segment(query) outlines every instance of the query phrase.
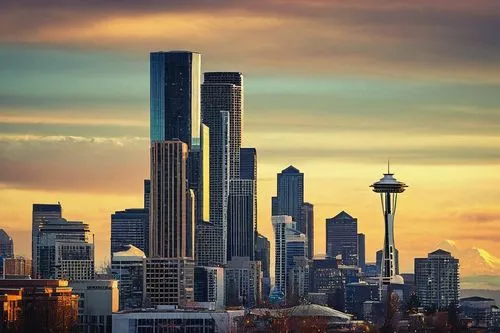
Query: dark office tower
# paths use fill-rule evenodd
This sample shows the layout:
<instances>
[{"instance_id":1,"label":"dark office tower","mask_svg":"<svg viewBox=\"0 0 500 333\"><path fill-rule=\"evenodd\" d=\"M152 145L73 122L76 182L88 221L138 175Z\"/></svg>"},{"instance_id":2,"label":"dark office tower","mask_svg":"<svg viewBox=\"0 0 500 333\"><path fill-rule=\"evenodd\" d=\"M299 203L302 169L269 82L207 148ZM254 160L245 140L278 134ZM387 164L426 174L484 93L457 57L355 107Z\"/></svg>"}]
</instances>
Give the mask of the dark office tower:
<instances>
[{"instance_id":1,"label":"dark office tower","mask_svg":"<svg viewBox=\"0 0 500 333\"><path fill-rule=\"evenodd\" d=\"M327 255L330 257L342 256L342 261L344 265L358 265L357 232L357 219L352 217L344 211L335 216L336 217L326 219L326 239Z\"/></svg>"},{"instance_id":2,"label":"dark office tower","mask_svg":"<svg viewBox=\"0 0 500 333\"><path fill-rule=\"evenodd\" d=\"M147 253L149 249L148 242L149 244L149 209L127 209L123 211L117 211L111 215L111 258L115 252L124 251L128 245L132 245Z\"/></svg>"},{"instance_id":3,"label":"dark office tower","mask_svg":"<svg viewBox=\"0 0 500 333\"><path fill-rule=\"evenodd\" d=\"M294 167L290 166L277 175L277 209L278 211L276 215L286 215L291 216L293 221L297 222L297 230L306 235L306 228L302 220L302 209L304 202L304 174Z\"/></svg>"},{"instance_id":4,"label":"dark office tower","mask_svg":"<svg viewBox=\"0 0 500 333\"><path fill-rule=\"evenodd\" d=\"M240 179L248 179L257 180L257 163L256 148L240 148Z\"/></svg>"},{"instance_id":5,"label":"dark office tower","mask_svg":"<svg viewBox=\"0 0 500 333\"><path fill-rule=\"evenodd\" d=\"M173 51L171 52L154 52L150 54L150 136L151 142L178 139L187 144L189 149L193 143L199 139L200 129L200 86L201 64L201 54L185 51Z\"/></svg>"},{"instance_id":6,"label":"dark office tower","mask_svg":"<svg viewBox=\"0 0 500 333\"><path fill-rule=\"evenodd\" d=\"M457 304L460 291L459 286L459 260L453 257L449 252L440 249L428 254L428 258L415 258L415 272L416 294L421 305L427 309L433 309L442 310L448 308L450 305Z\"/></svg>"},{"instance_id":7,"label":"dark office tower","mask_svg":"<svg viewBox=\"0 0 500 333\"><path fill-rule=\"evenodd\" d=\"M207 126L202 124L200 131L200 139L198 143L194 143L189 153L188 162L188 178L189 188L194 191L195 199L195 214L197 222L209 222L210 207L209 200L209 192L210 188L209 183L209 130Z\"/></svg>"},{"instance_id":8,"label":"dark office tower","mask_svg":"<svg viewBox=\"0 0 500 333\"><path fill-rule=\"evenodd\" d=\"M148 209L149 211L150 203L150 192L151 194L150 185L150 181L149 179L145 179L144 182L144 209Z\"/></svg>"},{"instance_id":9,"label":"dark office tower","mask_svg":"<svg viewBox=\"0 0 500 333\"><path fill-rule=\"evenodd\" d=\"M365 245L365 235L366 234L360 233L358 235L358 265L362 270L363 272L365 269L365 258L366 254Z\"/></svg>"},{"instance_id":10,"label":"dark office tower","mask_svg":"<svg viewBox=\"0 0 500 333\"><path fill-rule=\"evenodd\" d=\"M59 202L56 204L33 204L32 211L32 271L33 277L38 278L37 265L37 258L36 247L40 224L41 224L43 219L54 218L62 218L62 208Z\"/></svg>"},{"instance_id":11,"label":"dark office tower","mask_svg":"<svg viewBox=\"0 0 500 333\"><path fill-rule=\"evenodd\" d=\"M188 224L187 213L188 196L187 181L187 167L188 145L178 140L154 142L151 147L151 199L150 222L150 257L171 258L186 258L191 250L187 245L193 242L187 239L191 229Z\"/></svg>"},{"instance_id":12,"label":"dark office tower","mask_svg":"<svg viewBox=\"0 0 500 333\"><path fill-rule=\"evenodd\" d=\"M14 256L14 246L12 238L2 229L0 229L0 261L2 257L3 258L13 258Z\"/></svg>"},{"instance_id":13,"label":"dark office tower","mask_svg":"<svg viewBox=\"0 0 500 333\"><path fill-rule=\"evenodd\" d=\"M271 286L270 273L270 243L268 239L264 236L256 232L255 249L255 261L260 261L263 275L262 284L263 282L262 291L262 295L264 300L268 300L267 299L270 293Z\"/></svg>"},{"instance_id":14,"label":"dark office tower","mask_svg":"<svg viewBox=\"0 0 500 333\"><path fill-rule=\"evenodd\" d=\"M305 202L302 207L302 220L305 226L306 231L307 245L307 257L311 260L314 256L314 207L312 204Z\"/></svg>"},{"instance_id":15,"label":"dark office tower","mask_svg":"<svg viewBox=\"0 0 500 333\"><path fill-rule=\"evenodd\" d=\"M275 196L273 196L271 202L271 204L272 216L276 216L279 215L279 211L278 198Z\"/></svg>"},{"instance_id":16,"label":"dark office tower","mask_svg":"<svg viewBox=\"0 0 500 333\"><path fill-rule=\"evenodd\" d=\"M380 276L382 272L382 266L383 250L380 250L376 252L376 262L377 274ZM394 248L394 263L395 275L399 275L399 250L396 248Z\"/></svg>"},{"instance_id":17,"label":"dark office tower","mask_svg":"<svg viewBox=\"0 0 500 333\"><path fill-rule=\"evenodd\" d=\"M256 199L255 201L256 183L254 180L242 179L232 179L230 182L228 205L228 260L235 256L242 257L248 257L252 260L254 260L255 237L257 217L256 216Z\"/></svg>"}]
</instances>

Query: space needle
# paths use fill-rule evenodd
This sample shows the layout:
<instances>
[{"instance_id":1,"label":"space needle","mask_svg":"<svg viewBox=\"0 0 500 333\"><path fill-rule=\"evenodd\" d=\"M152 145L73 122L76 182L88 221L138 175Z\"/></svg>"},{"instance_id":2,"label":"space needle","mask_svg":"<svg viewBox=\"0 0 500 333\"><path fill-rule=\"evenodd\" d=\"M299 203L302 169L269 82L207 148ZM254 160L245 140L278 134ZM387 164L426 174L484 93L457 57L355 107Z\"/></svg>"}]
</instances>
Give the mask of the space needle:
<instances>
[{"instance_id":1,"label":"space needle","mask_svg":"<svg viewBox=\"0 0 500 333\"><path fill-rule=\"evenodd\" d=\"M384 216L385 229L384 240L383 255L381 265L381 284L386 285L391 284L391 279L396 275L395 266L395 253L394 230L394 219L396 211L397 199L398 194L404 192L407 186L405 183L401 182L394 178L394 174L390 172L390 167L388 162L388 170L380 180L371 185L373 191L380 194L382 209Z\"/></svg>"}]
</instances>

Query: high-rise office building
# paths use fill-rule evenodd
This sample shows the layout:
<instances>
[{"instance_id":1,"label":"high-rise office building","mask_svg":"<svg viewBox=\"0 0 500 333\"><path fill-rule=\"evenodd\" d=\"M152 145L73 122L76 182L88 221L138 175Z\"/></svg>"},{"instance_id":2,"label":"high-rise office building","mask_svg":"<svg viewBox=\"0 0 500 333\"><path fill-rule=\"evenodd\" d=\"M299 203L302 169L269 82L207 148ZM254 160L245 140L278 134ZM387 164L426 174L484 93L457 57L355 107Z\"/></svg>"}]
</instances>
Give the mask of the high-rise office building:
<instances>
[{"instance_id":1,"label":"high-rise office building","mask_svg":"<svg viewBox=\"0 0 500 333\"><path fill-rule=\"evenodd\" d=\"M130 244L138 248L147 253L149 249L148 242L149 244L149 209L141 209L127 209L123 211L118 211L111 215L111 256L116 252L124 250L124 247Z\"/></svg>"},{"instance_id":2,"label":"high-rise office building","mask_svg":"<svg viewBox=\"0 0 500 333\"><path fill-rule=\"evenodd\" d=\"M0 229L0 261L2 257L3 258L13 258L14 254L14 246L12 238L2 229Z\"/></svg>"},{"instance_id":3,"label":"high-rise office building","mask_svg":"<svg viewBox=\"0 0 500 333\"><path fill-rule=\"evenodd\" d=\"M358 265L364 272L365 268L365 264L366 262L365 255L366 257L365 240L365 234L361 233L359 233L358 236Z\"/></svg>"},{"instance_id":4,"label":"high-rise office building","mask_svg":"<svg viewBox=\"0 0 500 333\"><path fill-rule=\"evenodd\" d=\"M35 278L39 276L39 275L36 269L37 267L37 256L36 245L38 237L39 227L43 219L48 218L62 218L62 208L60 203L55 204L33 204L32 211L32 273Z\"/></svg>"},{"instance_id":5,"label":"high-rise office building","mask_svg":"<svg viewBox=\"0 0 500 333\"><path fill-rule=\"evenodd\" d=\"M188 163L188 178L189 188L193 190L194 192L196 202L195 207L196 222L209 222L210 206L209 196L210 186L209 170L210 166L209 161L209 128L203 124L201 126L200 139L198 143L194 143L189 152Z\"/></svg>"},{"instance_id":6,"label":"high-rise office building","mask_svg":"<svg viewBox=\"0 0 500 333\"><path fill-rule=\"evenodd\" d=\"M210 262L218 264L225 264L227 260L227 214L229 190L229 179L239 179L240 169L240 155L242 128L243 90L242 73L230 72L204 73L204 82L201 87L201 105L203 124L209 127L210 135L209 152L210 176L210 222L215 226L209 230L217 233L213 237L223 244L214 244L216 251L202 249L197 259L199 265L206 265ZM210 258L203 256L203 253L216 253L216 257Z\"/></svg>"},{"instance_id":7,"label":"high-rise office building","mask_svg":"<svg viewBox=\"0 0 500 333\"><path fill-rule=\"evenodd\" d=\"M240 148L240 179L246 179L257 180L257 157L255 148Z\"/></svg>"},{"instance_id":8,"label":"high-rise office building","mask_svg":"<svg viewBox=\"0 0 500 333\"><path fill-rule=\"evenodd\" d=\"M144 260L146 257L144 252L138 248L132 245L128 245L125 250L112 253L111 271L114 279L118 280L119 296L119 305L120 310L137 308L141 308L143 299L144 267Z\"/></svg>"},{"instance_id":9,"label":"high-rise office building","mask_svg":"<svg viewBox=\"0 0 500 333\"><path fill-rule=\"evenodd\" d=\"M188 195L186 171L188 152L187 144L177 140L154 142L151 147L151 189L150 232L150 256L162 258L180 258L193 257L193 248L188 246L194 242L188 238L194 237L194 228L187 216Z\"/></svg>"},{"instance_id":10,"label":"high-rise office building","mask_svg":"<svg viewBox=\"0 0 500 333\"><path fill-rule=\"evenodd\" d=\"M262 291L261 266L261 262L252 260L248 257L240 257L234 256L228 262L225 268L225 282L226 306L237 306L254 307L260 303Z\"/></svg>"},{"instance_id":11,"label":"high-rise office building","mask_svg":"<svg viewBox=\"0 0 500 333\"><path fill-rule=\"evenodd\" d=\"M36 271L38 275L37 278L48 279L87 280L94 278L94 244L90 242L90 230L88 225L78 221L68 221L62 218L55 219L44 219L39 226L39 231L36 245L37 261Z\"/></svg>"},{"instance_id":12,"label":"high-rise office building","mask_svg":"<svg viewBox=\"0 0 500 333\"><path fill-rule=\"evenodd\" d=\"M201 57L199 53L184 51L173 51L169 52L154 52L150 54L150 138L153 142L177 139L187 144L188 148L199 139L200 131L200 101Z\"/></svg>"},{"instance_id":13,"label":"high-rise office building","mask_svg":"<svg viewBox=\"0 0 500 333\"><path fill-rule=\"evenodd\" d=\"M326 243L327 255L334 258L340 254L342 257L342 261L344 265L358 265L357 219L352 217L344 211L343 211L334 217L326 219Z\"/></svg>"},{"instance_id":14,"label":"high-rise office building","mask_svg":"<svg viewBox=\"0 0 500 333\"><path fill-rule=\"evenodd\" d=\"M277 175L277 195L275 200L273 197L273 215L286 215L291 216L293 221L297 222L297 230L304 234L308 233L302 219L302 211L304 203L304 174L300 172L297 168L290 166Z\"/></svg>"},{"instance_id":15,"label":"high-rise office building","mask_svg":"<svg viewBox=\"0 0 500 333\"><path fill-rule=\"evenodd\" d=\"M268 239L264 236L257 232L255 243L255 260L261 262L262 271L263 275L263 298L266 299L269 295L271 286L270 273L270 243Z\"/></svg>"},{"instance_id":16,"label":"high-rise office building","mask_svg":"<svg viewBox=\"0 0 500 333\"><path fill-rule=\"evenodd\" d=\"M415 272L416 294L421 306L429 309L434 308L440 310L445 309L452 305L458 306L458 299L460 290L459 285L459 260L453 257L450 252L439 249L428 254L428 258L415 258Z\"/></svg>"},{"instance_id":17,"label":"high-rise office building","mask_svg":"<svg viewBox=\"0 0 500 333\"><path fill-rule=\"evenodd\" d=\"M305 232L307 240L307 257L311 260L314 256L314 206L310 203L305 202L302 207L302 221L305 227Z\"/></svg>"},{"instance_id":18,"label":"high-rise office building","mask_svg":"<svg viewBox=\"0 0 500 333\"><path fill-rule=\"evenodd\" d=\"M149 210L150 204L150 196L151 192L150 185L151 187L150 179L145 179L144 182L144 200L143 198L144 205L143 203L144 208Z\"/></svg>"},{"instance_id":19,"label":"high-rise office building","mask_svg":"<svg viewBox=\"0 0 500 333\"><path fill-rule=\"evenodd\" d=\"M257 220L256 211L256 181L247 179L232 179L230 182L228 204L228 261L234 256L243 257L248 257L254 261L255 243L255 237Z\"/></svg>"}]
</instances>

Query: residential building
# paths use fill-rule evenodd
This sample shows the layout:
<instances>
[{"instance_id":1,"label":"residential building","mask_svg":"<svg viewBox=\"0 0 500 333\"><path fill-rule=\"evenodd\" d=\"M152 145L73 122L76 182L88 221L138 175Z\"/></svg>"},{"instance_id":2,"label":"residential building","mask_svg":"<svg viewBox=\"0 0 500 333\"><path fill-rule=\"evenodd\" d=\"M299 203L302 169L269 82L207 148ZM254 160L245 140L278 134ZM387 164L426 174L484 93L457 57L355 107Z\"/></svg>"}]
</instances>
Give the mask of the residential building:
<instances>
[{"instance_id":1,"label":"residential building","mask_svg":"<svg viewBox=\"0 0 500 333\"><path fill-rule=\"evenodd\" d=\"M450 252L439 249L428 254L428 258L415 258L415 274L416 294L419 300L421 306L430 309L445 309L452 305L458 305L459 289L459 260L453 257Z\"/></svg>"},{"instance_id":2,"label":"residential building","mask_svg":"<svg viewBox=\"0 0 500 333\"><path fill-rule=\"evenodd\" d=\"M214 303L217 309L225 307L225 291L224 272L224 268L220 267L210 267L196 266L194 272L194 302L207 302Z\"/></svg>"},{"instance_id":3,"label":"residential building","mask_svg":"<svg viewBox=\"0 0 500 333\"><path fill-rule=\"evenodd\" d=\"M81 281L73 280L68 283L72 290L73 294L78 295L78 333L92 333L96 332L107 333L112 333L112 322L111 317L113 313L119 311L119 300L118 281L114 280L85 280Z\"/></svg>"},{"instance_id":4,"label":"residential building","mask_svg":"<svg viewBox=\"0 0 500 333\"><path fill-rule=\"evenodd\" d=\"M62 208L60 203L55 204L33 204L32 209L32 269L33 277L37 278L41 276L40 275L37 270L38 265L37 260L37 245L39 229L39 226L42 222L45 219L62 218Z\"/></svg>"},{"instance_id":5,"label":"residential building","mask_svg":"<svg viewBox=\"0 0 500 333\"><path fill-rule=\"evenodd\" d=\"M147 252L149 245L149 209L139 208L133 209L126 209L123 211L117 211L111 215L111 256L116 252L122 251L127 245L131 244L145 252Z\"/></svg>"},{"instance_id":6,"label":"residential building","mask_svg":"<svg viewBox=\"0 0 500 333\"><path fill-rule=\"evenodd\" d=\"M119 296L119 310L141 308L144 296L143 294L144 282L144 260L146 257L143 251L132 245L128 245L126 250L113 253L111 265L111 271L114 279L118 280Z\"/></svg>"},{"instance_id":7,"label":"residential building","mask_svg":"<svg viewBox=\"0 0 500 333\"><path fill-rule=\"evenodd\" d=\"M60 279L85 280L94 278L94 244L90 242L90 230L88 224L78 221L69 221L63 218L45 219L39 224L39 230L37 234L36 251L37 262L36 271L39 277L43 279Z\"/></svg>"},{"instance_id":8,"label":"residential building","mask_svg":"<svg viewBox=\"0 0 500 333\"><path fill-rule=\"evenodd\" d=\"M238 257L234 256L227 264L225 268L225 282L226 306L237 306L254 307L261 303L262 285L262 277L261 262L252 260L248 257Z\"/></svg>"},{"instance_id":9,"label":"residential building","mask_svg":"<svg viewBox=\"0 0 500 333\"><path fill-rule=\"evenodd\" d=\"M341 254L343 264L348 265L358 265L358 247L357 224L357 220L344 211L342 211L334 217L326 219L326 245L327 255L333 258Z\"/></svg>"}]
</instances>

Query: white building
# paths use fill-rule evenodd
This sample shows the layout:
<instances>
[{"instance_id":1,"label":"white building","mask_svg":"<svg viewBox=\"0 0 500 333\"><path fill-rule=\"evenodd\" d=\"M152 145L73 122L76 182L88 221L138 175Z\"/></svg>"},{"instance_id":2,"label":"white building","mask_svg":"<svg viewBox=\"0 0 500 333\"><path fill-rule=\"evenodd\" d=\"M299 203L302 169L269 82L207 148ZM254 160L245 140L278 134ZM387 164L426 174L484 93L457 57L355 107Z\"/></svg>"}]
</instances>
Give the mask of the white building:
<instances>
[{"instance_id":1,"label":"white building","mask_svg":"<svg viewBox=\"0 0 500 333\"><path fill-rule=\"evenodd\" d=\"M120 310L138 308L142 307L143 295L144 260L146 257L143 251L132 245L128 245L128 250L113 253L111 268L113 276L118 281L120 297Z\"/></svg>"},{"instance_id":2,"label":"white building","mask_svg":"<svg viewBox=\"0 0 500 333\"><path fill-rule=\"evenodd\" d=\"M69 286L73 288L73 294L79 295L78 306L78 332L83 333L91 333L95 332L108 333L112 333L111 324L111 314L118 311L119 303L118 281L114 280L83 280L81 281L70 281Z\"/></svg>"},{"instance_id":3,"label":"white building","mask_svg":"<svg viewBox=\"0 0 500 333\"><path fill-rule=\"evenodd\" d=\"M153 332L194 332L227 333L236 332L236 319L244 315L244 310L225 310L215 311L198 309L181 310L172 306L170 307L162 306L155 309L128 311L124 311L113 314L112 320L113 324L113 333L130 333Z\"/></svg>"}]
</instances>

